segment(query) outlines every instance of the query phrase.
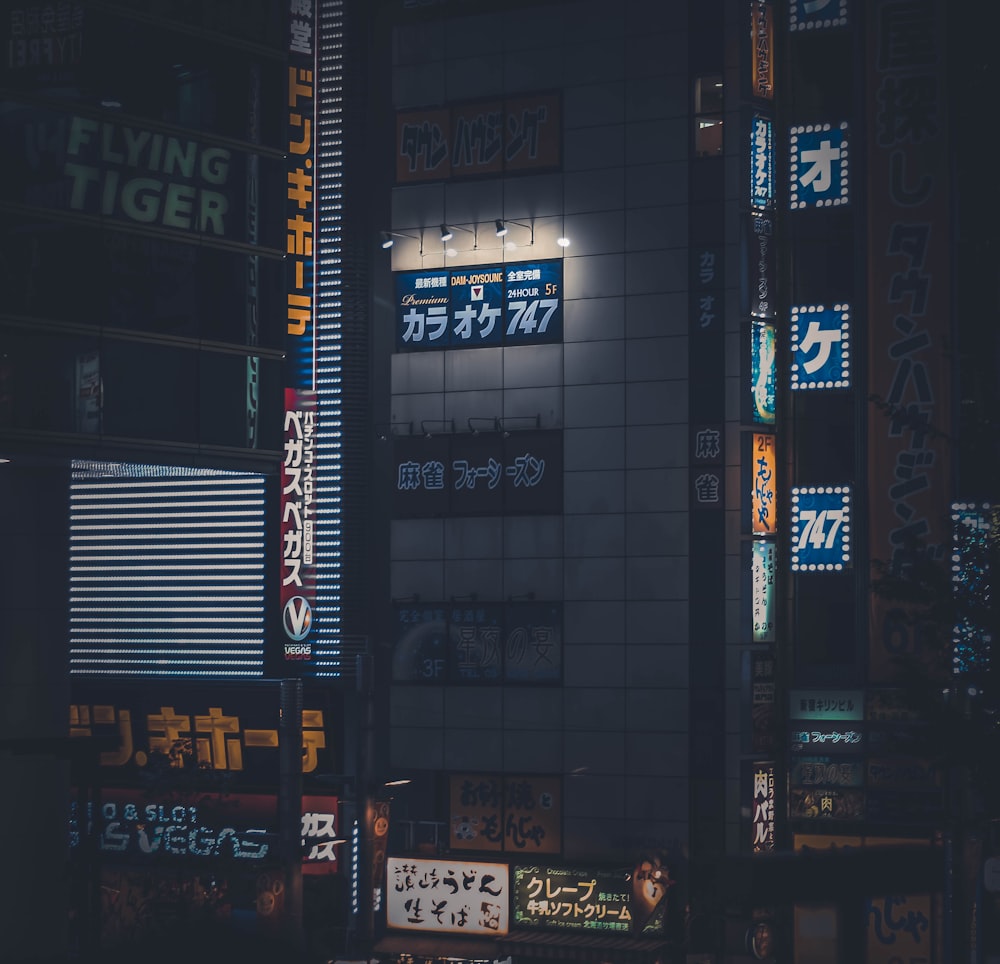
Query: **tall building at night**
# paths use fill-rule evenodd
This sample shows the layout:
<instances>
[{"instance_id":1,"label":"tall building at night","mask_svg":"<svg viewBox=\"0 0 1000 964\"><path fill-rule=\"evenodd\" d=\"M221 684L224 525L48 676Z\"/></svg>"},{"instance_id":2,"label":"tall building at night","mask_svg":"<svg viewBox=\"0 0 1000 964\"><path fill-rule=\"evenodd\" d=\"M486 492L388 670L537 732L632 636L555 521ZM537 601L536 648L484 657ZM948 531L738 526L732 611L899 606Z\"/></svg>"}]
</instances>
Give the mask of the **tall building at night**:
<instances>
[{"instance_id":1,"label":"tall building at night","mask_svg":"<svg viewBox=\"0 0 1000 964\"><path fill-rule=\"evenodd\" d=\"M911 603L872 593L874 575L909 576L925 562L966 582L991 531L996 437L986 439L996 370L996 293L984 279L989 217L975 186L982 154L961 136L996 71L972 21L936 2L474 3L379 3L371 59L372 241L373 336L374 488L385 505L385 604L375 633L391 775L413 779L393 800L382 955L588 960L832 960L948 959L950 942L979 919L979 951L990 941L990 897L975 896L984 851L959 858L958 814L947 802L956 773L928 750L900 673L900 658L928 659L930 637ZM509 883L475 925L455 915L469 895L427 904L429 879L454 868ZM942 684L958 692L984 658L984 626L968 627L957 645L963 660Z\"/></svg>"},{"instance_id":2,"label":"tall building at night","mask_svg":"<svg viewBox=\"0 0 1000 964\"><path fill-rule=\"evenodd\" d=\"M8 872L2 896L3 960L61 960L215 916L257 931L302 931L303 902L322 906L323 927L344 926L336 848L339 784L315 781L343 769L343 684L366 646L365 574L357 550L348 573L339 558L363 539L364 451L355 444L366 417L366 331L342 323L344 307L355 304L363 271L344 251L343 109L316 114L316 85L344 83L340 4L279 3L92 3L79 2L4 4L0 182L0 444L4 542L0 750L5 776L1 846ZM294 685L305 664L322 684ZM322 211L326 249L314 235Z\"/></svg>"},{"instance_id":3,"label":"tall building at night","mask_svg":"<svg viewBox=\"0 0 1000 964\"><path fill-rule=\"evenodd\" d=\"M0 848L17 869L0 892L6 955L48 961L217 919L254 934L302 939L324 959L622 964L950 960L957 940L979 961L999 947L989 836L956 789L964 773L935 754L900 666L929 667L934 631L957 662L942 684L964 700L990 657L981 611L995 539L997 316L988 156L967 137L995 93L994 14L974 20L939 0L295 0L119 2L78 0L5 7L0 133L0 485L5 543L0 640L0 764L19 793L1 793ZM942 630L905 593L924 566L953 580L967 609Z\"/></svg>"}]
</instances>

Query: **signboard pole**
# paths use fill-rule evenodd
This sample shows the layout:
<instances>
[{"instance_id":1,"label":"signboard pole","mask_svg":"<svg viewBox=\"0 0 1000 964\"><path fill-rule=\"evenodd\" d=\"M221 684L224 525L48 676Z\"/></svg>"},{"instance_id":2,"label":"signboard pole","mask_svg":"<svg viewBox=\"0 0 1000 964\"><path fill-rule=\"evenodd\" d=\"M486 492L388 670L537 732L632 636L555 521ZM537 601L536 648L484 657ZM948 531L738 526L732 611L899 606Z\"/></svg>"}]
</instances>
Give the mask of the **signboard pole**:
<instances>
[{"instance_id":1,"label":"signboard pole","mask_svg":"<svg viewBox=\"0 0 1000 964\"><path fill-rule=\"evenodd\" d=\"M287 934L297 946L303 942L303 895L301 843L302 837L302 728L303 688L301 679L283 679L280 683L279 749L280 759L280 775L278 793L280 847L285 874L285 906Z\"/></svg>"}]
</instances>

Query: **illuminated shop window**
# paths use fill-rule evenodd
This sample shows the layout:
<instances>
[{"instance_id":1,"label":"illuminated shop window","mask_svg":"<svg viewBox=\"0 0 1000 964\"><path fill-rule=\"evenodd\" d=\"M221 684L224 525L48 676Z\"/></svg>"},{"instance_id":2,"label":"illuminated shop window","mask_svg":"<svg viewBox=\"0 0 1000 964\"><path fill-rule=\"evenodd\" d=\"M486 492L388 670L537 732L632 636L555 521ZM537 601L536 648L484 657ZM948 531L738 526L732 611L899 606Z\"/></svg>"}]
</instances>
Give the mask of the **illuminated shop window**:
<instances>
[{"instance_id":1,"label":"illuminated shop window","mask_svg":"<svg viewBox=\"0 0 1000 964\"><path fill-rule=\"evenodd\" d=\"M696 77L694 89L694 104L695 126L694 138L695 156L700 157L721 156L723 152L723 80L721 75L713 74Z\"/></svg>"}]
</instances>

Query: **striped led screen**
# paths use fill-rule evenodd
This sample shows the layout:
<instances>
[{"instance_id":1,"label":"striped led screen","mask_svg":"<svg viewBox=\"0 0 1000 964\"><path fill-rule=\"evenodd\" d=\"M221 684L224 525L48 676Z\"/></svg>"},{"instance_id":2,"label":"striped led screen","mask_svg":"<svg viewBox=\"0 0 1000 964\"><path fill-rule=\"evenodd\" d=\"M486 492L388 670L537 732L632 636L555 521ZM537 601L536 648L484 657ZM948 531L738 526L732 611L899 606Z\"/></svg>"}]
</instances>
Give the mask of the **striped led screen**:
<instances>
[{"instance_id":1,"label":"striped led screen","mask_svg":"<svg viewBox=\"0 0 1000 964\"><path fill-rule=\"evenodd\" d=\"M265 508L264 478L258 475L201 469L110 463L75 462L70 495L70 646L72 675L248 677L262 675L264 642Z\"/></svg>"}]
</instances>

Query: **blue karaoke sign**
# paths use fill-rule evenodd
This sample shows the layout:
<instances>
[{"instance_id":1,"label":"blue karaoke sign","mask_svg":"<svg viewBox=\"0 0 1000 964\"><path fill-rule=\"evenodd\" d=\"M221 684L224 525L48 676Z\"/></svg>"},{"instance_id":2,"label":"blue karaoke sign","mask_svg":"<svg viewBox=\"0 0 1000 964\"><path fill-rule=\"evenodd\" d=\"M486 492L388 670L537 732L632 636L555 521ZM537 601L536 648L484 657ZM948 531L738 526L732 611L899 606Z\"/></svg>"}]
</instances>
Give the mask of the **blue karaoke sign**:
<instances>
[{"instance_id":1,"label":"blue karaoke sign","mask_svg":"<svg viewBox=\"0 0 1000 964\"><path fill-rule=\"evenodd\" d=\"M396 348L399 352L550 343L562 341L562 260L401 273L395 275L396 305Z\"/></svg>"},{"instance_id":2,"label":"blue karaoke sign","mask_svg":"<svg viewBox=\"0 0 1000 964\"><path fill-rule=\"evenodd\" d=\"M851 489L847 486L820 487L811 486L791 488L791 532L790 567L792 571L812 571L843 570L851 565Z\"/></svg>"},{"instance_id":3,"label":"blue karaoke sign","mask_svg":"<svg viewBox=\"0 0 1000 964\"><path fill-rule=\"evenodd\" d=\"M819 305L797 306L791 309L790 339L792 356L790 381L792 390L844 388L850 387L850 312L848 304L835 304L830 307Z\"/></svg>"},{"instance_id":4,"label":"blue karaoke sign","mask_svg":"<svg viewBox=\"0 0 1000 964\"><path fill-rule=\"evenodd\" d=\"M751 160L750 187L750 199L752 207L758 211L768 210L773 205L774 193L774 168L773 127L772 122L767 116L753 115L750 143Z\"/></svg>"},{"instance_id":5,"label":"blue karaoke sign","mask_svg":"<svg viewBox=\"0 0 1000 964\"><path fill-rule=\"evenodd\" d=\"M821 124L792 127L790 132L789 153L790 188L790 207L796 209L845 205L849 200L849 181L848 126L846 122L838 125Z\"/></svg>"}]
</instances>

